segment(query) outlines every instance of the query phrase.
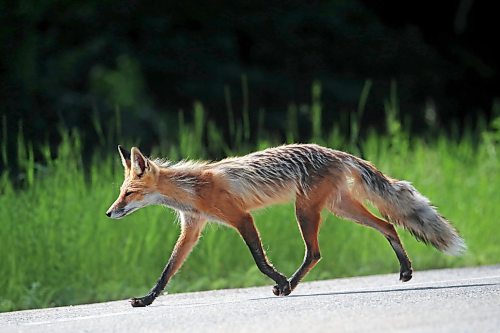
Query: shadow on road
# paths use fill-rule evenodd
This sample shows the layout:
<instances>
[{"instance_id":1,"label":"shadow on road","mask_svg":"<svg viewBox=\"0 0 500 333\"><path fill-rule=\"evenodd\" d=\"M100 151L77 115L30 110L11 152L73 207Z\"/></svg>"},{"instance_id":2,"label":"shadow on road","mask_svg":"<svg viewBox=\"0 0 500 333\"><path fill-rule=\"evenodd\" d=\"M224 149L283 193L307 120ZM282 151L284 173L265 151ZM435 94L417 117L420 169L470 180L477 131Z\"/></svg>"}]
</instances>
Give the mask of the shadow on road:
<instances>
[{"instance_id":1,"label":"shadow on road","mask_svg":"<svg viewBox=\"0 0 500 333\"><path fill-rule=\"evenodd\" d=\"M381 290L365 290L343 291L324 293L302 294L289 295L288 297L292 298L297 297L303 297L326 296L344 295L361 294L381 293L400 292L406 291L410 292L412 291L433 290L447 289L460 288L469 288L474 287L489 286L500 285L500 283L480 283L478 284L464 284L460 285L440 286L435 286L407 288L396 288ZM248 300L255 300L272 299L277 297L269 296L271 297L254 298Z\"/></svg>"},{"instance_id":2,"label":"shadow on road","mask_svg":"<svg viewBox=\"0 0 500 333\"><path fill-rule=\"evenodd\" d=\"M285 298L296 298L307 297L328 296L349 295L360 294L375 294L380 293L403 292L410 292L430 290L458 289L488 286L495 286L500 285L500 283L484 283L466 284L443 286L410 287L406 288L392 288L381 290L375 290L369 289L363 290L341 291L322 293L300 294L289 295ZM220 302L212 302L208 303L200 302L190 302L182 304L160 304L156 303L150 307L173 307L177 308L182 307L197 307L212 306L220 304L239 303L249 301L257 301L273 299L278 300L283 299L283 297L270 296L268 297L261 297L235 300L229 301L225 300Z\"/></svg>"}]
</instances>

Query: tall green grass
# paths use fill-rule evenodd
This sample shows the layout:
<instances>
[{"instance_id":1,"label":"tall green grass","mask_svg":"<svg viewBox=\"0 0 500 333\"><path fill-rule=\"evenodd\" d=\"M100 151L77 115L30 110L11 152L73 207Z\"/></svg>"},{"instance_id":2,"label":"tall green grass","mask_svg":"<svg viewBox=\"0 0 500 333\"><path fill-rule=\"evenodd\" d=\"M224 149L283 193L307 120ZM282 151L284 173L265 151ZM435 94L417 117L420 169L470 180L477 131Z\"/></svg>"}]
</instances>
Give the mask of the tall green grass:
<instances>
[{"instance_id":1,"label":"tall green grass","mask_svg":"<svg viewBox=\"0 0 500 333\"><path fill-rule=\"evenodd\" d=\"M18 130L18 162L24 178L22 187L14 187L7 170L0 177L0 254L0 310L4 311L109 300L143 295L154 284L168 258L179 231L175 215L171 210L161 207L147 207L122 220L110 220L103 214L117 195L124 175L115 149L118 139L106 138L108 132L120 133L119 121L114 129L97 127L104 149L97 149L89 156L83 156L84 147L78 131L61 130L62 141L55 153L47 145L39 148L23 141L22 129ZM365 105L361 102L353 122L351 136L343 141L337 128L325 133L321 120L320 87L316 85L313 89L313 104L304 110L311 114L312 141L331 147L359 153L359 149L384 172L394 177L409 180L438 206L443 214L454 222L469 246L469 251L463 257L449 257L416 241L404 231L401 235L416 271L431 268L488 264L500 262L500 210L498 132L483 129L479 142L468 135L457 141L441 137L429 142L423 139L410 139L397 120L397 102L390 99L386 105L388 116L388 134L381 136L372 133L360 140L358 119ZM172 292L272 284L256 267L248 250L235 231L218 225L208 225L196 249L166 289ZM398 271L397 259L384 238L373 230L325 214L320 239L323 259L305 280L309 280ZM232 143L226 143L215 124L206 120L202 104L194 103L194 124L187 124L180 113L178 140L173 143L162 142L153 149L153 155L167 156L171 159L209 157L215 152L237 154L281 143L273 141L273 135L258 129L260 136L257 146L250 145L247 140L250 135L248 120L237 121L231 113L231 127ZM280 270L290 276L303 259L303 246L293 213L292 203L264 209L254 214L269 257ZM297 136L297 107L290 106L287 139L293 142ZM39 149L46 160L37 164L33 158L35 149ZM1 145L2 158L7 162L6 146ZM367 95L370 87L369 82L362 91ZM395 283L399 275L394 273Z\"/></svg>"}]
</instances>

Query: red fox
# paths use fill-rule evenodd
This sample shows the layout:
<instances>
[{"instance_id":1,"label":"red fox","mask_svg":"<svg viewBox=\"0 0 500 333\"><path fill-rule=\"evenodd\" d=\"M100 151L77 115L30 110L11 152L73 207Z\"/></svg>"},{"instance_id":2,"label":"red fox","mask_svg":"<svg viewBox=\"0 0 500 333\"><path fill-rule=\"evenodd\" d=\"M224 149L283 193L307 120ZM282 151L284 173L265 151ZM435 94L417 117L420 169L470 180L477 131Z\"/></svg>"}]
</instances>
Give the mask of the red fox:
<instances>
[{"instance_id":1,"label":"red fox","mask_svg":"<svg viewBox=\"0 0 500 333\"><path fill-rule=\"evenodd\" d=\"M401 226L410 232L418 239L450 255L457 255L466 250L466 245L454 227L408 182L390 178L375 168L371 163L347 153L311 144L293 144L271 148L239 157L231 157L215 162L199 162L185 161L174 163L158 159L154 160L148 159L134 146L130 152L118 145L118 149L125 172L125 178L118 197L105 214L109 217L119 219L147 205L165 205L178 211L181 223L181 232L168 262L156 284L145 297L131 299L132 306L139 307L150 305L163 290L170 279L178 270L198 240L207 220L214 220L235 228L246 243L260 271L276 282L272 292L279 297L289 295L303 278L321 258L318 237L321 211L325 208L336 215L375 229L384 235L393 249L400 263L400 281L407 282L413 277L411 263L393 225ZM266 256L250 211L265 206L295 199L295 213L305 246L304 261L290 279L275 269ZM365 208L363 201L372 202L386 220L376 217Z\"/></svg>"}]
</instances>

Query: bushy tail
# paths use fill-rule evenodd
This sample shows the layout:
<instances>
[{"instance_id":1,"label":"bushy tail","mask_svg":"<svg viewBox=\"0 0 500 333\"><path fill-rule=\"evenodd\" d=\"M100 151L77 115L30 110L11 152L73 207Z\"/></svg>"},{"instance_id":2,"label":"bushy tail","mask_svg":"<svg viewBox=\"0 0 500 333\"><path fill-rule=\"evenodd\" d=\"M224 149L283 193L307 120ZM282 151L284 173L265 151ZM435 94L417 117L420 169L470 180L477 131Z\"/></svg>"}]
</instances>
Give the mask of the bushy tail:
<instances>
[{"instance_id":1,"label":"bushy tail","mask_svg":"<svg viewBox=\"0 0 500 333\"><path fill-rule=\"evenodd\" d=\"M352 163L357 172L362 186L358 188L358 194L364 199L371 201L379 210L383 216L391 222L401 226L407 230L419 240L432 245L442 252L451 255L458 255L464 252L467 248L465 243L451 223L438 213L435 207L430 203L428 199L417 191L409 182L390 179L387 177L368 162L356 158Z\"/></svg>"}]
</instances>

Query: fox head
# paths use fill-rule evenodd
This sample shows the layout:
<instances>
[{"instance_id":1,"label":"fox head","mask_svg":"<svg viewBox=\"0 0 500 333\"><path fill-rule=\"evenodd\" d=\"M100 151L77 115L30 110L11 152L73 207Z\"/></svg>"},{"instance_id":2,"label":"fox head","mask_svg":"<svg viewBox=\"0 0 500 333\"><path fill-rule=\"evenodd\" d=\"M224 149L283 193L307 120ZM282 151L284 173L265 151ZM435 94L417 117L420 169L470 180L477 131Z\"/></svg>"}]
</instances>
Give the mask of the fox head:
<instances>
[{"instance_id":1,"label":"fox head","mask_svg":"<svg viewBox=\"0 0 500 333\"><path fill-rule=\"evenodd\" d=\"M159 175L159 168L155 163L144 156L137 147L133 147L129 153L122 146L118 146L119 153L125 172L124 181L120 189L120 194L116 200L107 211L106 214L108 217L116 219L121 218L141 208L151 204L155 204L158 198L156 186Z\"/></svg>"}]
</instances>

